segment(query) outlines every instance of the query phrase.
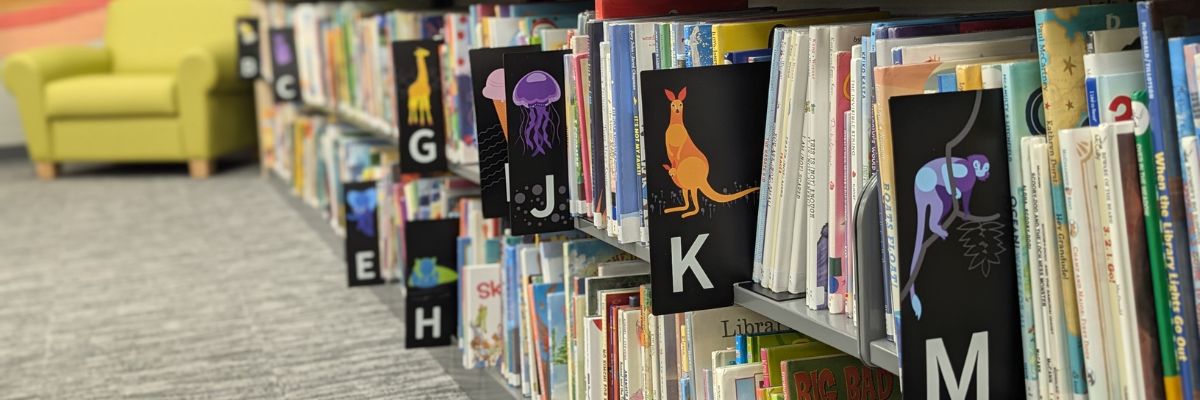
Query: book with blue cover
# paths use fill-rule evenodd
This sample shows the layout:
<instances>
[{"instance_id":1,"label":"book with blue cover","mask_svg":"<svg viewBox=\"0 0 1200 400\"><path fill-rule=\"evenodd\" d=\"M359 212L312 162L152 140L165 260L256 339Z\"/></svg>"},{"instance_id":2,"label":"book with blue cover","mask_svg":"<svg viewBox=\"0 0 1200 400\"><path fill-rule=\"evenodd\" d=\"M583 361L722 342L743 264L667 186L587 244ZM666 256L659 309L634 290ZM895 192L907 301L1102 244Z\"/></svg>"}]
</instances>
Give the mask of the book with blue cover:
<instances>
[{"instance_id":1,"label":"book with blue cover","mask_svg":"<svg viewBox=\"0 0 1200 400\"><path fill-rule=\"evenodd\" d=\"M563 284L559 283L534 283L531 287L530 322L532 330L534 348L533 352L535 371L533 371L544 399L550 391L550 375L552 350L550 346L550 315L554 312L548 301L548 295L555 293L562 293Z\"/></svg>"},{"instance_id":2,"label":"book with blue cover","mask_svg":"<svg viewBox=\"0 0 1200 400\"><path fill-rule=\"evenodd\" d=\"M1143 61L1146 66L1146 81L1151 138L1156 158L1162 160L1162 170L1157 175L1158 196L1160 200L1159 221L1163 232L1165 263L1168 273L1183 277L1193 277L1190 253L1188 249L1183 186L1176 129L1172 86L1167 48L1167 38L1200 33L1200 3L1190 0L1138 1L1136 8L1142 46ZM1193 279L1168 280L1171 299L1177 299L1179 305L1172 304L1172 310L1179 371L1184 398L1200 398L1200 368L1191 361L1200 358L1200 347L1196 342L1200 337L1197 331L1196 298Z\"/></svg>"},{"instance_id":3,"label":"book with blue cover","mask_svg":"<svg viewBox=\"0 0 1200 400\"><path fill-rule=\"evenodd\" d=\"M570 344L565 333L567 329L565 303L566 293L562 292L549 293L546 298L549 350L548 364L549 368L549 399L569 399L568 383L567 350Z\"/></svg>"},{"instance_id":4,"label":"book with blue cover","mask_svg":"<svg viewBox=\"0 0 1200 400\"><path fill-rule=\"evenodd\" d=\"M1182 139L1196 136L1194 120L1195 100L1196 86L1195 55L1200 46L1200 35L1168 38L1167 48L1170 64L1171 80L1172 84L1177 138ZM1192 218L1187 218L1188 252L1193 270L1193 288L1200 287L1200 259L1200 222ZM1200 179L1200 176L1191 176L1187 168L1180 168L1184 188L1194 187L1191 180ZM1186 215L1193 216L1197 212L1190 201L1184 201ZM1181 147L1177 149L1182 161L1185 157L1185 149ZM1189 197L1196 197L1199 193L1187 193Z\"/></svg>"},{"instance_id":5,"label":"book with blue cover","mask_svg":"<svg viewBox=\"0 0 1200 400\"><path fill-rule=\"evenodd\" d=\"M640 240L642 200L641 180L638 175L639 158L637 152L640 145L640 130L636 125L635 113L636 109L634 54L634 25L627 23L607 24L606 37L611 46L611 58L610 56L612 105L610 112L614 117L615 124L613 128L615 143L614 151L616 172L615 218L610 218L617 222L617 240L623 243L635 242Z\"/></svg>"}]
</instances>

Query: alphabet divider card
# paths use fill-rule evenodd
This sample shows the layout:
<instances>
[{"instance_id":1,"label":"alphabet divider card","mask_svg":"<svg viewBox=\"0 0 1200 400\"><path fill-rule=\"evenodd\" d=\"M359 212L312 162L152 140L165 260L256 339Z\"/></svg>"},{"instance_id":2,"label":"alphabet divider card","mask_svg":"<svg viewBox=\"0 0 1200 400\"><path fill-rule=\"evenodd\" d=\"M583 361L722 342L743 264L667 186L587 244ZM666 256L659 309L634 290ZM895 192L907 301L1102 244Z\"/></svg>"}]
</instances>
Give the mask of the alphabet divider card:
<instances>
[{"instance_id":1,"label":"alphabet divider card","mask_svg":"<svg viewBox=\"0 0 1200 400\"><path fill-rule=\"evenodd\" d=\"M508 111L503 58L505 53L532 52L539 50L540 46L519 46L511 47L476 49L469 51L479 154L480 182L484 218L507 217L509 212L506 175L508 174Z\"/></svg>"},{"instance_id":2,"label":"alphabet divider card","mask_svg":"<svg viewBox=\"0 0 1200 400\"><path fill-rule=\"evenodd\" d=\"M654 313L658 315L726 306L733 304L733 284L751 279L761 165L766 114L770 63L751 63L698 68L646 71L641 74L641 99L645 117L644 150L646 167Z\"/></svg>"},{"instance_id":3,"label":"alphabet divider card","mask_svg":"<svg viewBox=\"0 0 1200 400\"><path fill-rule=\"evenodd\" d=\"M894 207L888 222L897 226L898 256L893 269L892 299L899 293L897 340L899 344L905 398L978 398L1024 398L1024 387L1010 193L1007 161L1005 114L1001 89L984 90L894 97L890 99L893 154L881 154L881 163L894 164ZM930 118L929 110L937 110L936 118Z\"/></svg>"},{"instance_id":4,"label":"alphabet divider card","mask_svg":"<svg viewBox=\"0 0 1200 400\"><path fill-rule=\"evenodd\" d=\"M236 34L238 41L237 53L238 61L238 72L239 78L247 80L258 78L260 75L260 52L259 21L257 18L241 17L236 19Z\"/></svg>"},{"instance_id":5,"label":"alphabet divider card","mask_svg":"<svg viewBox=\"0 0 1200 400\"><path fill-rule=\"evenodd\" d=\"M438 54L439 41L402 41L392 42L392 51L397 101L397 123L399 129L401 157L400 164L402 173L434 173L447 171L447 162L444 152L446 140L442 101L441 67Z\"/></svg>"},{"instance_id":6,"label":"alphabet divider card","mask_svg":"<svg viewBox=\"0 0 1200 400\"><path fill-rule=\"evenodd\" d=\"M272 91L277 102L291 102L301 100L299 80L299 70L293 30L289 28L278 28L269 30L270 40L270 52L272 59L272 71L274 82L272 82Z\"/></svg>"},{"instance_id":7,"label":"alphabet divider card","mask_svg":"<svg viewBox=\"0 0 1200 400\"><path fill-rule=\"evenodd\" d=\"M451 344L451 337L457 333L459 291L458 248L459 219L449 219L408 221L404 230L413 233L405 236L405 282L406 288L405 311L405 348L443 346Z\"/></svg>"},{"instance_id":8,"label":"alphabet divider card","mask_svg":"<svg viewBox=\"0 0 1200 400\"><path fill-rule=\"evenodd\" d=\"M384 284L381 264L380 266L377 229L377 190L375 181L347 182L343 184L345 210L345 253L348 275L348 285L352 287L357 286Z\"/></svg>"},{"instance_id":9,"label":"alphabet divider card","mask_svg":"<svg viewBox=\"0 0 1200 400\"><path fill-rule=\"evenodd\" d=\"M563 62L566 50L503 54L504 85L507 102L508 149L509 169L508 182L510 227L512 235L519 235L570 230L574 228L568 204L567 147L563 75Z\"/></svg>"}]
</instances>

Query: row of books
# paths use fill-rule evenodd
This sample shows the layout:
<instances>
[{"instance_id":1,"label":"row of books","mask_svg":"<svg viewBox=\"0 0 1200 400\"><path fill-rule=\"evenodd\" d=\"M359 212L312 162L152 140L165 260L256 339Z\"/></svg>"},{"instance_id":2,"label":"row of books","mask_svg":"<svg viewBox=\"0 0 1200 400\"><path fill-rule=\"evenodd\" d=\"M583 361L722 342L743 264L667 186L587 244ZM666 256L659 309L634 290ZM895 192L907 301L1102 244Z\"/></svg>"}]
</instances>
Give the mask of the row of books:
<instances>
[{"instance_id":1,"label":"row of books","mask_svg":"<svg viewBox=\"0 0 1200 400\"><path fill-rule=\"evenodd\" d=\"M483 264L465 264L462 276L462 299L459 325L464 368L498 368L504 379L530 397L544 399L629 399L652 398L734 399L798 399L870 391L875 398L901 398L896 377L883 370L865 367L859 360L790 330L767 318L739 306L676 314L653 315L651 303L649 265L599 240L570 234L541 235L538 242L527 236L503 238L497 260L490 254Z\"/></svg>"}]
</instances>

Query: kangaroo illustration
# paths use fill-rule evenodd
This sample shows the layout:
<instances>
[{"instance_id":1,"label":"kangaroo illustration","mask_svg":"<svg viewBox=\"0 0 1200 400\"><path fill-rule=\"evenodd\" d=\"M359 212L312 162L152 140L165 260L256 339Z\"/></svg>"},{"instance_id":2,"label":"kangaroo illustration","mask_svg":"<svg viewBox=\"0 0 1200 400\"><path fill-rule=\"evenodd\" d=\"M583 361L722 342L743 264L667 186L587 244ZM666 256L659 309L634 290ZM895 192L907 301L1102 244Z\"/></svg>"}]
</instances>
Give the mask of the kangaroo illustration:
<instances>
[{"instance_id":1,"label":"kangaroo illustration","mask_svg":"<svg viewBox=\"0 0 1200 400\"><path fill-rule=\"evenodd\" d=\"M413 53L416 61L417 71L417 76L414 82L407 87L408 95L407 107L408 111L407 121L409 125L426 126L431 126L433 122L431 111L430 99L431 91L426 63L426 59L431 53L424 48L418 47Z\"/></svg>"},{"instance_id":2,"label":"kangaroo illustration","mask_svg":"<svg viewBox=\"0 0 1200 400\"><path fill-rule=\"evenodd\" d=\"M664 89L666 96L670 102L670 121L665 133L665 140L668 159L671 163L662 165L668 172L676 186L682 190L684 202L682 206L664 209L664 213L685 211L680 218L687 218L699 213L698 191L712 201L723 203L735 200L757 190L757 187L743 190L733 194L725 194L715 191L708 180L710 166L706 157L694 143L688 133L683 120L683 102L686 98L687 88L683 87L679 92L678 98L671 90Z\"/></svg>"}]
</instances>

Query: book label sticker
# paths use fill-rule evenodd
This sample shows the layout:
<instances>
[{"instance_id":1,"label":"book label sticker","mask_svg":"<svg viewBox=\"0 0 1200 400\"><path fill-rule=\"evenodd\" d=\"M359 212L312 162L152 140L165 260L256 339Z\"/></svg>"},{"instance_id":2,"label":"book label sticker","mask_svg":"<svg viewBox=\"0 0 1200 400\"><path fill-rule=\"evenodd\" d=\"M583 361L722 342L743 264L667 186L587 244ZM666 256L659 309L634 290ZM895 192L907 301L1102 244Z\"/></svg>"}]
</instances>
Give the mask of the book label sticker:
<instances>
[{"instance_id":1,"label":"book label sticker","mask_svg":"<svg viewBox=\"0 0 1200 400\"><path fill-rule=\"evenodd\" d=\"M238 72L239 78L246 80L254 79L260 77L260 53L259 22L257 18L239 17L236 21L236 34L238 42L237 52L238 62Z\"/></svg>"},{"instance_id":2,"label":"book label sticker","mask_svg":"<svg viewBox=\"0 0 1200 400\"><path fill-rule=\"evenodd\" d=\"M289 28L270 29L270 51L272 58L272 71L274 79L272 83L272 90L277 102L291 102L300 100L297 59L296 55L293 30Z\"/></svg>"},{"instance_id":3,"label":"book label sticker","mask_svg":"<svg viewBox=\"0 0 1200 400\"><path fill-rule=\"evenodd\" d=\"M900 317L898 331L902 370L914 372L902 376L905 397L973 398L977 397L1010 398L1023 396L1024 386L1015 264L1007 157L1005 114L1002 89L893 97L891 101L895 183L899 255ZM938 118L930 118L928 110L939 110Z\"/></svg>"},{"instance_id":4,"label":"book label sticker","mask_svg":"<svg viewBox=\"0 0 1200 400\"><path fill-rule=\"evenodd\" d=\"M441 69L438 53L439 41L398 41L392 43L392 50L397 100L397 111L400 141L401 161L401 171L405 173L434 173L447 171L447 161L445 157L445 124L440 73Z\"/></svg>"},{"instance_id":5,"label":"book label sticker","mask_svg":"<svg viewBox=\"0 0 1200 400\"><path fill-rule=\"evenodd\" d=\"M547 51L524 53L508 53L503 56L508 142L509 173L507 177L511 231L513 235L554 232L574 229L574 224L569 211L567 189L567 146L563 80L563 57L567 51Z\"/></svg>"},{"instance_id":6,"label":"book label sticker","mask_svg":"<svg viewBox=\"0 0 1200 400\"><path fill-rule=\"evenodd\" d=\"M450 345L452 336L457 332L458 314L458 270L457 251L459 219L412 221L406 223L405 231L419 234L406 235L405 242L406 253L404 266L406 291L405 310L405 348L412 348Z\"/></svg>"},{"instance_id":7,"label":"book label sticker","mask_svg":"<svg viewBox=\"0 0 1200 400\"><path fill-rule=\"evenodd\" d=\"M373 180L365 182L347 182L343 184L345 210L345 253L349 287L384 284L379 257L377 230L377 201L376 184Z\"/></svg>"},{"instance_id":8,"label":"book label sticker","mask_svg":"<svg viewBox=\"0 0 1200 400\"><path fill-rule=\"evenodd\" d=\"M733 303L733 284L751 279L761 165L766 114L770 66L767 62L698 68L647 71L642 73L641 99L645 117L645 161L647 177L652 280L653 312L658 315L728 306Z\"/></svg>"},{"instance_id":9,"label":"book label sticker","mask_svg":"<svg viewBox=\"0 0 1200 400\"><path fill-rule=\"evenodd\" d=\"M503 58L505 53L532 52L539 50L539 46L520 46L469 50L469 54L474 100L475 121L479 151L480 183L484 217L489 218L507 217L509 212L508 205L507 178L508 170L508 132L507 117L508 113Z\"/></svg>"}]
</instances>

